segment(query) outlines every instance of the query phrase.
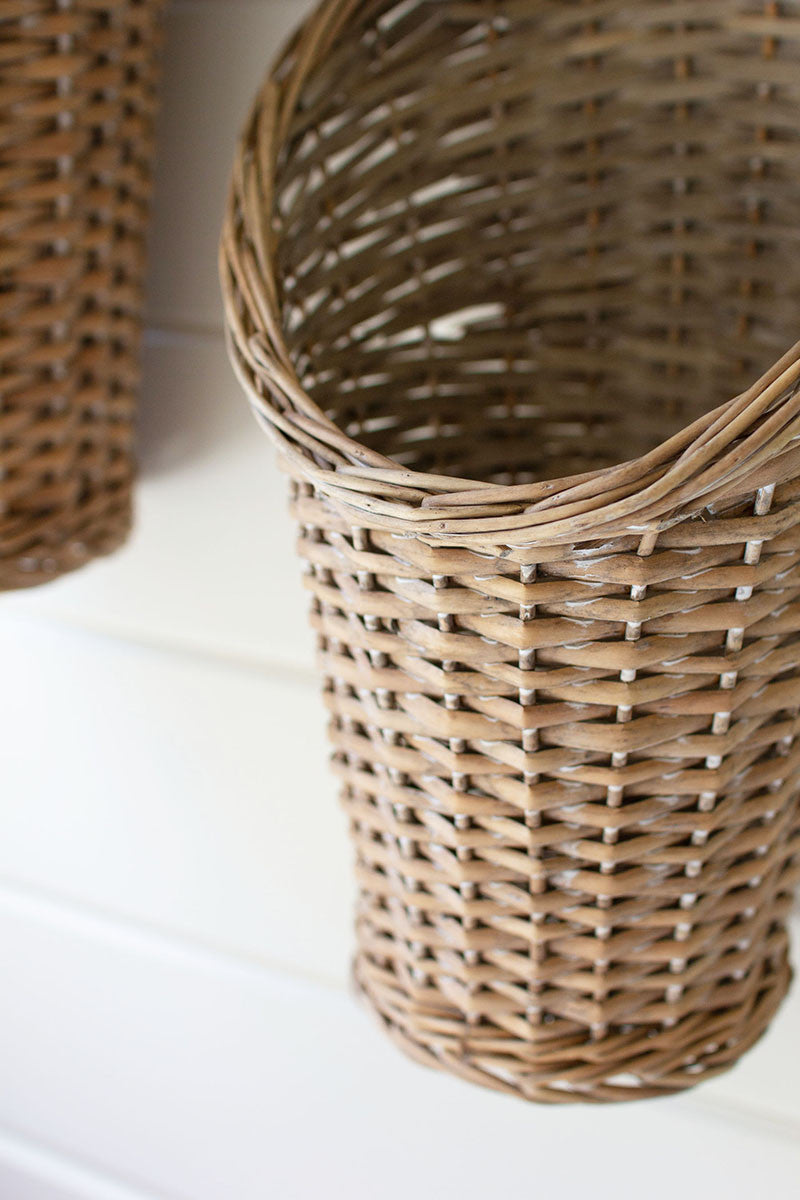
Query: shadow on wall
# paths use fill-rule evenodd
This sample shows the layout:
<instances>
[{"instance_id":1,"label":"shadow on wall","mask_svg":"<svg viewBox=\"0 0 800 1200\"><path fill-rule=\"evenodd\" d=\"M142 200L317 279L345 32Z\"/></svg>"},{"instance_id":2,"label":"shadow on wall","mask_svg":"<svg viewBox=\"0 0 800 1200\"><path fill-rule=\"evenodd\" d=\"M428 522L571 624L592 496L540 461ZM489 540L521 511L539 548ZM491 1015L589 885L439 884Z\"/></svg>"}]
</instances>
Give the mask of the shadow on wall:
<instances>
[{"instance_id":1,"label":"shadow on wall","mask_svg":"<svg viewBox=\"0 0 800 1200\"><path fill-rule=\"evenodd\" d=\"M229 366L222 339L214 335L207 336L213 347L210 357L203 344L207 339L203 336L148 330L145 335L144 371L138 425L138 452L140 477L148 478L194 466L199 462L226 451L232 441L245 437L257 439L260 434L243 395L236 384ZM214 368L208 372L209 356ZM198 348L206 351L198 356Z\"/></svg>"}]
</instances>

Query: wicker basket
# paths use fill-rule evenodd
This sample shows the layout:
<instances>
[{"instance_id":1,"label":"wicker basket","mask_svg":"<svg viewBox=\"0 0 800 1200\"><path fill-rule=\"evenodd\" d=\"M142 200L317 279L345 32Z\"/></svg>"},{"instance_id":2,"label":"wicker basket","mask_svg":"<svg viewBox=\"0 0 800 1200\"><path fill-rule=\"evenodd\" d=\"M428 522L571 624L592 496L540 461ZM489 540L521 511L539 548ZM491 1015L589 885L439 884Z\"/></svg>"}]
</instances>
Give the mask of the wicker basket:
<instances>
[{"instance_id":1,"label":"wicker basket","mask_svg":"<svg viewBox=\"0 0 800 1200\"><path fill-rule=\"evenodd\" d=\"M288 46L258 98L240 147L221 254L233 364L291 476L335 755L355 844L359 887L357 982L394 1037L419 1060L536 1101L611 1100L673 1092L724 1070L762 1035L790 983L785 922L800 861L797 800L800 685L800 346L783 353L800 329L800 3L524 0L327 0Z\"/></svg>"},{"instance_id":2,"label":"wicker basket","mask_svg":"<svg viewBox=\"0 0 800 1200\"><path fill-rule=\"evenodd\" d=\"M142 295L143 241L149 209L158 31L163 0L6 0L0 7L0 324L0 590L40 583L114 548L123 540L131 523L132 449Z\"/></svg>"}]
</instances>

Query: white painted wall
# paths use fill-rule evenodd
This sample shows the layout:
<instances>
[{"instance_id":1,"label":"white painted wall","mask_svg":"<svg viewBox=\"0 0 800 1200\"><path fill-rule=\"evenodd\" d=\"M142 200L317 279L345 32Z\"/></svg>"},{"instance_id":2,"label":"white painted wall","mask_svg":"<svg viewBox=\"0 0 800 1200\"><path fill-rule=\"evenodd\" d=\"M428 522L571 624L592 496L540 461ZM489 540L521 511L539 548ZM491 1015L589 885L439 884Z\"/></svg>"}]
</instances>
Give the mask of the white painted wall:
<instances>
[{"instance_id":1,"label":"white painted wall","mask_svg":"<svg viewBox=\"0 0 800 1200\"><path fill-rule=\"evenodd\" d=\"M800 995L796 992L766 1039L733 1074L680 1099L613 1109L534 1110L413 1066L382 1038L348 994L350 856L325 759L323 724L282 480L224 361L214 251L235 132L276 44L307 5L293 0L176 0L170 13L142 420L142 472L137 533L126 551L43 590L0 599L2 781L0 803L0 1200L370 1200L558 1196L560 1200L701 1197L796 1199L800 1194Z\"/></svg>"}]
</instances>

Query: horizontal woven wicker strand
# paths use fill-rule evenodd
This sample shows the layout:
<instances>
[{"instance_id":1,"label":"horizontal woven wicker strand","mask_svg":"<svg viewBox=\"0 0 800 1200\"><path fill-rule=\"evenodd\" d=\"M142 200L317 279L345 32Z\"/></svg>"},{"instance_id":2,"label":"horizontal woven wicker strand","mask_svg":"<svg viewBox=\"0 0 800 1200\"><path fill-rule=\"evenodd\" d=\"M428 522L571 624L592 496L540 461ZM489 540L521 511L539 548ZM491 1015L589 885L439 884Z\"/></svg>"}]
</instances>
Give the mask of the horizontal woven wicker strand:
<instances>
[{"instance_id":1,"label":"horizontal woven wicker strand","mask_svg":"<svg viewBox=\"0 0 800 1200\"><path fill-rule=\"evenodd\" d=\"M5 0L0 6L0 590L42 583L118 546L129 530L134 469L133 430L138 382L144 241L149 209L161 0Z\"/></svg>"},{"instance_id":2,"label":"horizontal woven wicker strand","mask_svg":"<svg viewBox=\"0 0 800 1200\"><path fill-rule=\"evenodd\" d=\"M416 1059L536 1101L615 1100L675 1092L726 1069L764 1032L789 985L786 920L800 871L800 525L800 344L800 258L800 2L654 0L326 0L287 46L258 97L238 151L220 262L233 364L290 477L339 779L354 841L358 884L356 982L389 1031Z\"/></svg>"}]
</instances>

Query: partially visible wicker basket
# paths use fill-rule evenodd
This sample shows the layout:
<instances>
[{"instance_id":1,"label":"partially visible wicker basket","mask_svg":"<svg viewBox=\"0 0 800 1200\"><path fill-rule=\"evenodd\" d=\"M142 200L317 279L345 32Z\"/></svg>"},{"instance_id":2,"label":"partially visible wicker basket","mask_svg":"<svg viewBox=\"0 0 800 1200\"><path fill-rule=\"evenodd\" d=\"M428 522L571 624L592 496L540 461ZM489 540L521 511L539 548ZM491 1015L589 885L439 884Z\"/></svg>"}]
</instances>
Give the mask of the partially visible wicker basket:
<instances>
[{"instance_id":1,"label":"partially visible wicker basket","mask_svg":"<svg viewBox=\"0 0 800 1200\"><path fill-rule=\"evenodd\" d=\"M800 4L587 0L326 0L286 50L258 98L239 151L221 255L233 364L291 476L334 746L355 845L359 883L357 981L393 1035L418 1059L533 1100L610 1100L674 1092L727 1068L763 1033L790 982L785 921L800 863L797 798L800 677L800 345L779 357L800 326Z\"/></svg>"},{"instance_id":2,"label":"partially visible wicker basket","mask_svg":"<svg viewBox=\"0 0 800 1200\"><path fill-rule=\"evenodd\" d=\"M144 240L150 198L157 50L162 0L5 0L0 10L0 590L40 583L118 546L129 530L134 469L132 443L138 377Z\"/></svg>"}]
</instances>

